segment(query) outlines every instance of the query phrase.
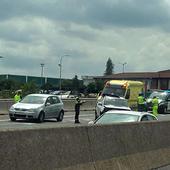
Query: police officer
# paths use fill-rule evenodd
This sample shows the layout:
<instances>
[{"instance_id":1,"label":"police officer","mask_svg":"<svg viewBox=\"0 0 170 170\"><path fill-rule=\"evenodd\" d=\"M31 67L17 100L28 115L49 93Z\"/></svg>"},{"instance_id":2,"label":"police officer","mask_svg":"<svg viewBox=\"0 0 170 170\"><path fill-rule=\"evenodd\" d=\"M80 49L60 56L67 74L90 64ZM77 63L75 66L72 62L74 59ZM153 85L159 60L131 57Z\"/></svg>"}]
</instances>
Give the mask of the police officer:
<instances>
[{"instance_id":1,"label":"police officer","mask_svg":"<svg viewBox=\"0 0 170 170\"><path fill-rule=\"evenodd\" d=\"M20 101L21 99L21 92L19 91L17 91L14 97L14 102L16 103Z\"/></svg>"},{"instance_id":2,"label":"police officer","mask_svg":"<svg viewBox=\"0 0 170 170\"><path fill-rule=\"evenodd\" d=\"M158 114L158 99L155 95L152 100L152 112L156 117Z\"/></svg>"},{"instance_id":3,"label":"police officer","mask_svg":"<svg viewBox=\"0 0 170 170\"><path fill-rule=\"evenodd\" d=\"M138 109L139 112L141 112L145 111L145 99L143 95L143 93L139 93L139 95L137 99Z\"/></svg>"},{"instance_id":4,"label":"police officer","mask_svg":"<svg viewBox=\"0 0 170 170\"><path fill-rule=\"evenodd\" d=\"M81 98L77 97L76 96L75 107L75 123L80 123L79 119L80 107L84 102L79 99Z\"/></svg>"}]
</instances>

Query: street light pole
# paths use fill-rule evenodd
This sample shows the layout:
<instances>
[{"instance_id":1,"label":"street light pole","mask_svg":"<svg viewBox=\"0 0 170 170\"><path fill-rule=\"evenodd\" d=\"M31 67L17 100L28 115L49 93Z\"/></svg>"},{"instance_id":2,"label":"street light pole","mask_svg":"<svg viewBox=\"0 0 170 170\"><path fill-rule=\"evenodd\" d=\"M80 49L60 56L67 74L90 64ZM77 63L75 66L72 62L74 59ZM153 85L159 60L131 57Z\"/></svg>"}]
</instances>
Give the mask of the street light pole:
<instances>
[{"instance_id":1,"label":"street light pole","mask_svg":"<svg viewBox=\"0 0 170 170\"><path fill-rule=\"evenodd\" d=\"M122 73L126 72L125 71L125 65L128 63L126 62L122 63L118 63L122 65L122 70L123 68Z\"/></svg>"},{"instance_id":2,"label":"street light pole","mask_svg":"<svg viewBox=\"0 0 170 170\"><path fill-rule=\"evenodd\" d=\"M60 80L59 89L61 92L62 86L62 58L65 56L70 56L67 54L65 55L64 55L60 57L60 61L58 65L60 68L60 73L59 78Z\"/></svg>"},{"instance_id":3,"label":"street light pole","mask_svg":"<svg viewBox=\"0 0 170 170\"><path fill-rule=\"evenodd\" d=\"M122 64L123 66L123 74L125 70L125 65L128 63L126 62Z\"/></svg>"},{"instance_id":4,"label":"street light pole","mask_svg":"<svg viewBox=\"0 0 170 170\"><path fill-rule=\"evenodd\" d=\"M42 86L42 81L44 69L44 65L46 64L42 63L40 64L41 68L41 88Z\"/></svg>"},{"instance_id":5,"label":"street light pole","mask_svg":"<svg viewBox=\"0 0 170 170\"><path fill-rule=\"evenodd\" d=\"M5 57L1 56L0 55L0 59L3 59Z\"/></svg>"}]
</instances>

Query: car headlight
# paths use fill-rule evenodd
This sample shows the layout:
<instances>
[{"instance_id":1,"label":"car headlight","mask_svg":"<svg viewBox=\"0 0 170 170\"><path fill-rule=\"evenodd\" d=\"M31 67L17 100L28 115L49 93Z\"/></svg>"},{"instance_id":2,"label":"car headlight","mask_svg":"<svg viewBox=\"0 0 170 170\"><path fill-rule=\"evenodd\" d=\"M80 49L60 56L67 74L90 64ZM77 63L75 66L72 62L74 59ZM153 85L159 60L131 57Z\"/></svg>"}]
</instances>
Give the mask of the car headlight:
<instances>
[{"instance_id":1,"label":"car headlight","mask_svg":"<svg viewBox=\"0 0 170 170\"><path fill-rule=\"evenodd\" d=\"M9 110L11 111L15 111L15 109L12 105Z\"/></svg>"},{"instance_id":2,"label":"car headlight","mask_svg":"<svg viewBox=\"0 0 170 170\"><path fill-rule=\"evenodd\" d=\"M30 109L27 111L31 112L35 112L37 110L35 109Z\"/></svg>"}]
</instances>

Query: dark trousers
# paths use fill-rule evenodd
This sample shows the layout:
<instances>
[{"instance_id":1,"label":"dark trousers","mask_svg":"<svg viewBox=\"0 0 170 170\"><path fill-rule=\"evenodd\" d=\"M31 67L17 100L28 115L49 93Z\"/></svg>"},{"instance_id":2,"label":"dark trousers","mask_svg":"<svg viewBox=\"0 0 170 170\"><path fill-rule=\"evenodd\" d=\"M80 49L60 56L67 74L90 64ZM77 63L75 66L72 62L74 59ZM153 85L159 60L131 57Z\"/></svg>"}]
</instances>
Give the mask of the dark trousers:
<instances>
[{"instance_id":1,"label":"dark trousers","mask_svg":"<svg viewBox=\"0 0 170 170\"><path fill-rule=\"evenodd\" d=\"M79 117L80 109L76 109L75 112L75 122L79 122Z\"/></svg>"},{"instance_id":2,"label":"dark trousers","mask_svg":"<svg viewBox=\"0 0 170 170\"><path fill-rule=\"evenodd\" d=\"M143 104L138 104L138 111L141 112L145 111L145 105Z\"/></svg>"}]
</instances>

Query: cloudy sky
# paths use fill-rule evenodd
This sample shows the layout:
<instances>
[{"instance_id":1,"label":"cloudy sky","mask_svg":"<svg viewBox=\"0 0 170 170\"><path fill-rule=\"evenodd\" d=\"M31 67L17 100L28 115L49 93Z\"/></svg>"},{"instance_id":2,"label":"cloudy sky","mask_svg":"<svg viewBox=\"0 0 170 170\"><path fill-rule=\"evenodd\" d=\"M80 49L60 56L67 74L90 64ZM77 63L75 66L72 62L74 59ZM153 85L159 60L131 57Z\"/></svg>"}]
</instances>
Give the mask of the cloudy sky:
<instances>
[{"instance_id":1,"label":"cloudy sky","mask_svg":"<svg viewBox=\"0 0 170 170\"><path fill-rule=\"evenodd\" d=\"M109 57L115 65L114 69L115 73L122 72L123 63L127 62L125 69L126 72L157 71L170 69L170 0L0 0L0 55L5 58L0 59L0 74L11 74L41 76L41 70L40 63L44 63L44 76L53 77L59 77L59 62L62 57L62 77L67 78L73 78L76 74L80 79L82 75L90 75L94 76L103 75L106 67L106 63Z\"/></svg>"}]
</instances>

